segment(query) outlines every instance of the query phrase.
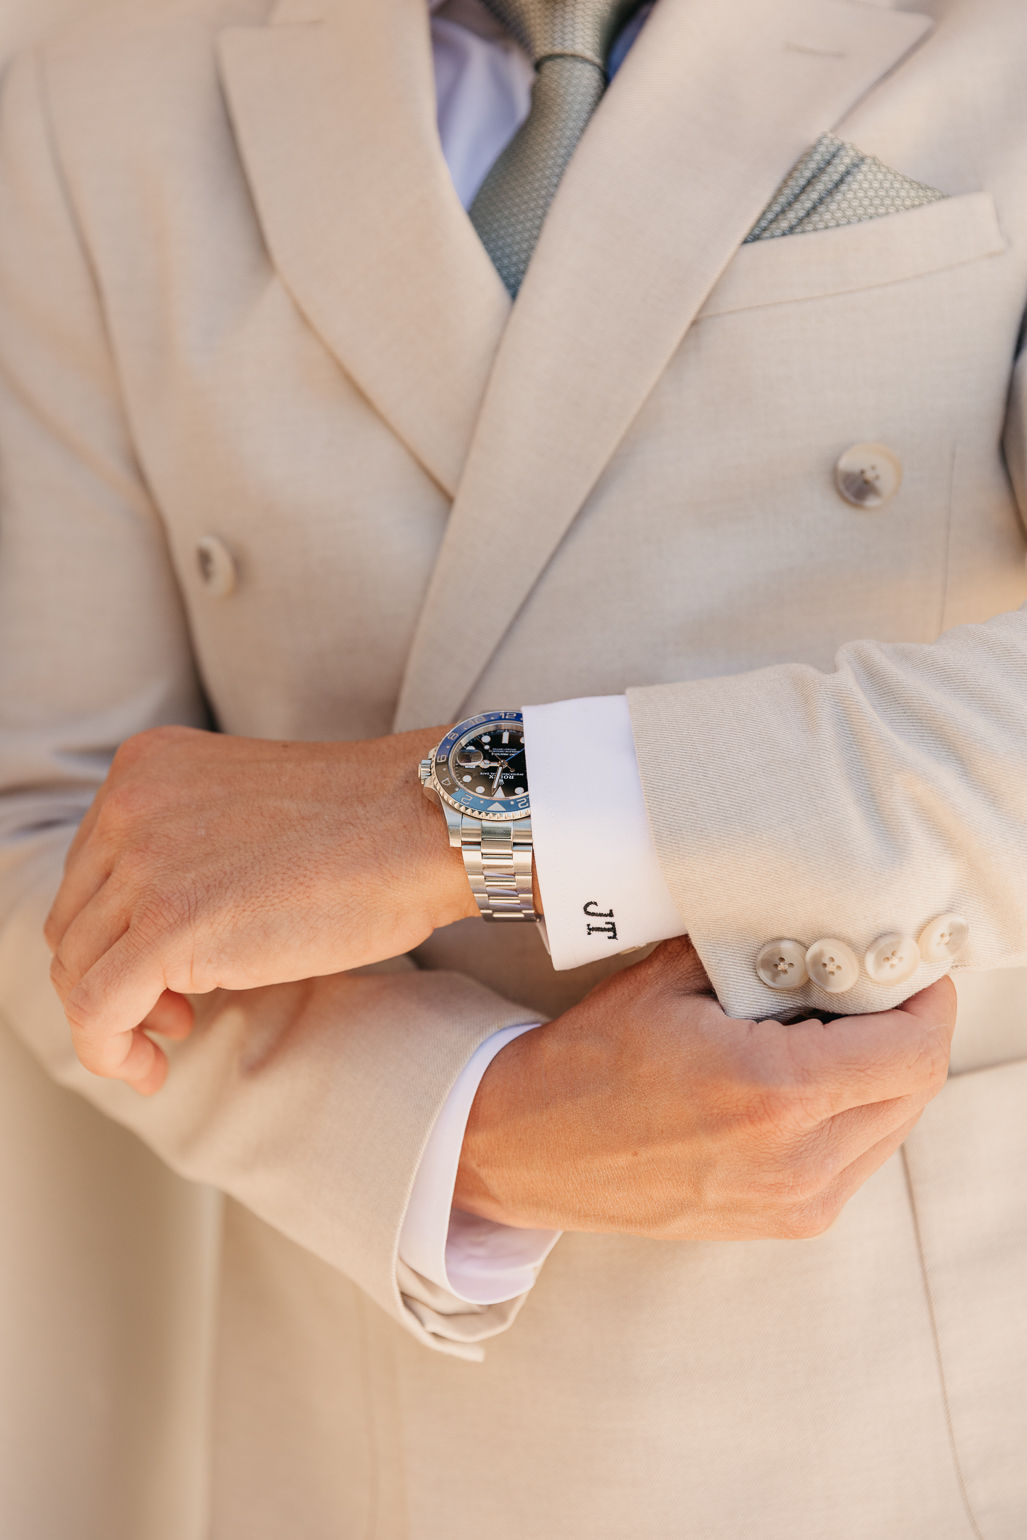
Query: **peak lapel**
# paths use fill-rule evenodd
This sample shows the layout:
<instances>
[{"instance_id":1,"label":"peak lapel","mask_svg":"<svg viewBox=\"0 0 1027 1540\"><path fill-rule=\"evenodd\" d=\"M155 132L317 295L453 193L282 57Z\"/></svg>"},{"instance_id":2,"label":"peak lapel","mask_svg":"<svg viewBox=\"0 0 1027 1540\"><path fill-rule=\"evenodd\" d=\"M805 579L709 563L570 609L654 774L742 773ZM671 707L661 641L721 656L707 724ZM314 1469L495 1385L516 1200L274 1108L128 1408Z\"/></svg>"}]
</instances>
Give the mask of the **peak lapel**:
<instances>
[{"instance_id":1,"label":"peak lapel","mask_svg":"<svg viewBox=\"0 0 1027 1540\"><path fill-rule=\"evenodd\" d=\"M262 229L277 270L314 329L439 485L451 495L458 484L496 348L509 313L509 298L458 202L438 141L426 0L286 0L266 27L229 29L219 37L222 80Z\"/></svg>"},{"instance_id":2,"label":"peak lapel","mask_svg":"<svg viewBox=\"0 0 1027 1540\"><path fill-rule=\"evenodd\" d=\"M720 275L783 177L819 134L839 120L930 28L927 17L838 0L662 0L587 130L563 181L500 346L462 481L415 637L396 719L398 727L451 720L462 704ZM489 572L488 603L465 604L477 593L481 572Z\"/></svg>"}]
</instances>

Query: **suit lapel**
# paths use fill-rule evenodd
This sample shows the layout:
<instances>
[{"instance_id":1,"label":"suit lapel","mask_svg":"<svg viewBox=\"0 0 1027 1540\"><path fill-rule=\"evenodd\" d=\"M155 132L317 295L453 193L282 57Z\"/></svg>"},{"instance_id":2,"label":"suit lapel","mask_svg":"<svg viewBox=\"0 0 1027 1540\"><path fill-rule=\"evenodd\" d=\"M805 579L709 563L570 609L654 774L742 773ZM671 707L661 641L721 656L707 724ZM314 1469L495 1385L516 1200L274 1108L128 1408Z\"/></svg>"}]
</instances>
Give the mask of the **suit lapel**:
<instances>
[{"instance_id":1,"label":"suit lapel","mask_svg":"<svg viewBox=\"0 0 1027 1540\"><path fill-rule=\"evenodd\" d=\"M461 474L494 353L510 310L510 300L456 198L438 140L426 0L284 0L266 27L229 29L219 37L222 80L262 229L276 268L302 312L336 357L437 483L452 496Z\"/></svg>"},{"instance_id":2,"label":"suit lapel","mask_svg":"<svg viewBox=\"0 0 1027 1540\"><path fill-rule=\"evenodd\" d=\"M397 728L453 720L724 268L784 176L823 131L833 126L928 31L928 17L838 0L662 0L586 131L554 202L531 267L501 341L463 477L411 650L396 719Z\"/></svg>"}]
</instances>

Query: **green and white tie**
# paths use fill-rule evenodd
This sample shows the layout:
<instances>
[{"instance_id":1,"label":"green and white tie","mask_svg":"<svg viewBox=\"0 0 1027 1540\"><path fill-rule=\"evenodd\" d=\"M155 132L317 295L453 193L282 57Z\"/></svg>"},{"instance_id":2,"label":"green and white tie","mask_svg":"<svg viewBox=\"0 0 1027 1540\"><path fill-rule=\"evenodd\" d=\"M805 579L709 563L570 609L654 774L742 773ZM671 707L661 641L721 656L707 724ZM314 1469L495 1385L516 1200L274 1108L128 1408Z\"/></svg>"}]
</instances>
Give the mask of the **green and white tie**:
<instances>
[{"instance_id":1,"label":"green and white tie","mask_svg":"<svg viewBox=\"0 0 1027 1540\"><path fill-rule=\"evenodd\" d=\"M470 218L512 297L517 295L556 190L585 128L607 87L606 62L614 40L641 0L484 0L485 5L526 50L536 69L529 116L491 168L470 209Z\"/></svg>"}]
</instances>

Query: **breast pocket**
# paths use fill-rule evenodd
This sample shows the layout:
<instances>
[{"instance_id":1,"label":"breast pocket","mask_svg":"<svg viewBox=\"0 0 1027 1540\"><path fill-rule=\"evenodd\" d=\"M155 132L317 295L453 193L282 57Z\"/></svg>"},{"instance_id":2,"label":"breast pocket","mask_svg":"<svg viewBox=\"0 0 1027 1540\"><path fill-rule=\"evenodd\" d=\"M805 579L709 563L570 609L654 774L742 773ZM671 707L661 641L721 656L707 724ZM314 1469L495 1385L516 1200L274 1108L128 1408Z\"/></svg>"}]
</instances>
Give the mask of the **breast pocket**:
<instances>
[{"instance_id":1,"label":"breast pocket","mask_svg":"<svg viewBox=\"0 0 1027 1540\"><path fill-rule=\"evenodd\" d=\"M742 246L715 287L664 383L658 418L679 433L681 482L689 499L681 514L683 564L696 573L696 592L678 600L680 652L698 648L707 673L795 660L830 668L837 648L849 640L932 641L946 626L1016 607L1024 596L1023 537L998 447L1009 384L1010 361L1022 307L1023 265L1006 247L992 194L978 191L865 223ZM738 615L746 616L752 644L738 656Z\"/></svg>"},{"instance_id":2,"label":"breast pocket","mask_svg":"<svg viewBox=\"0 0 1027 1540\"><path fill-rule=\"evenodd\" d=\"M914 210L825 231L794 235L742 246L703 308L700 319L751 309L872 289L952 268L1007 250L992 194L983 191L952 197Z\"/></svg>"}]
</instances>

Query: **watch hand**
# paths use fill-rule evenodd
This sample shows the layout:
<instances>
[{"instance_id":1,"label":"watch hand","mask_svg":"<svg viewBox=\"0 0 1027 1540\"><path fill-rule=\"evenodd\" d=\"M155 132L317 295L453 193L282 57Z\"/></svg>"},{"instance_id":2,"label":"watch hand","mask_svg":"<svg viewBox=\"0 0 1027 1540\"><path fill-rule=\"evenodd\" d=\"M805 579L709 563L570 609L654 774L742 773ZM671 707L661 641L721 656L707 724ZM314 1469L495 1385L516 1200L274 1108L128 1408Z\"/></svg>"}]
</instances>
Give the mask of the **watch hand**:
<instances>
[{"instance_id":1,"label":"watch hand","mask_svg":"<svg viewBox=\"0 0 1027 1540\"><path fill-rule=\"evenodd\" d=\"M492 792L493 796L498 794L502 779L505 766L501 760L497 767L497 773L493 785Z\"/></svg>"}]
</instances>

